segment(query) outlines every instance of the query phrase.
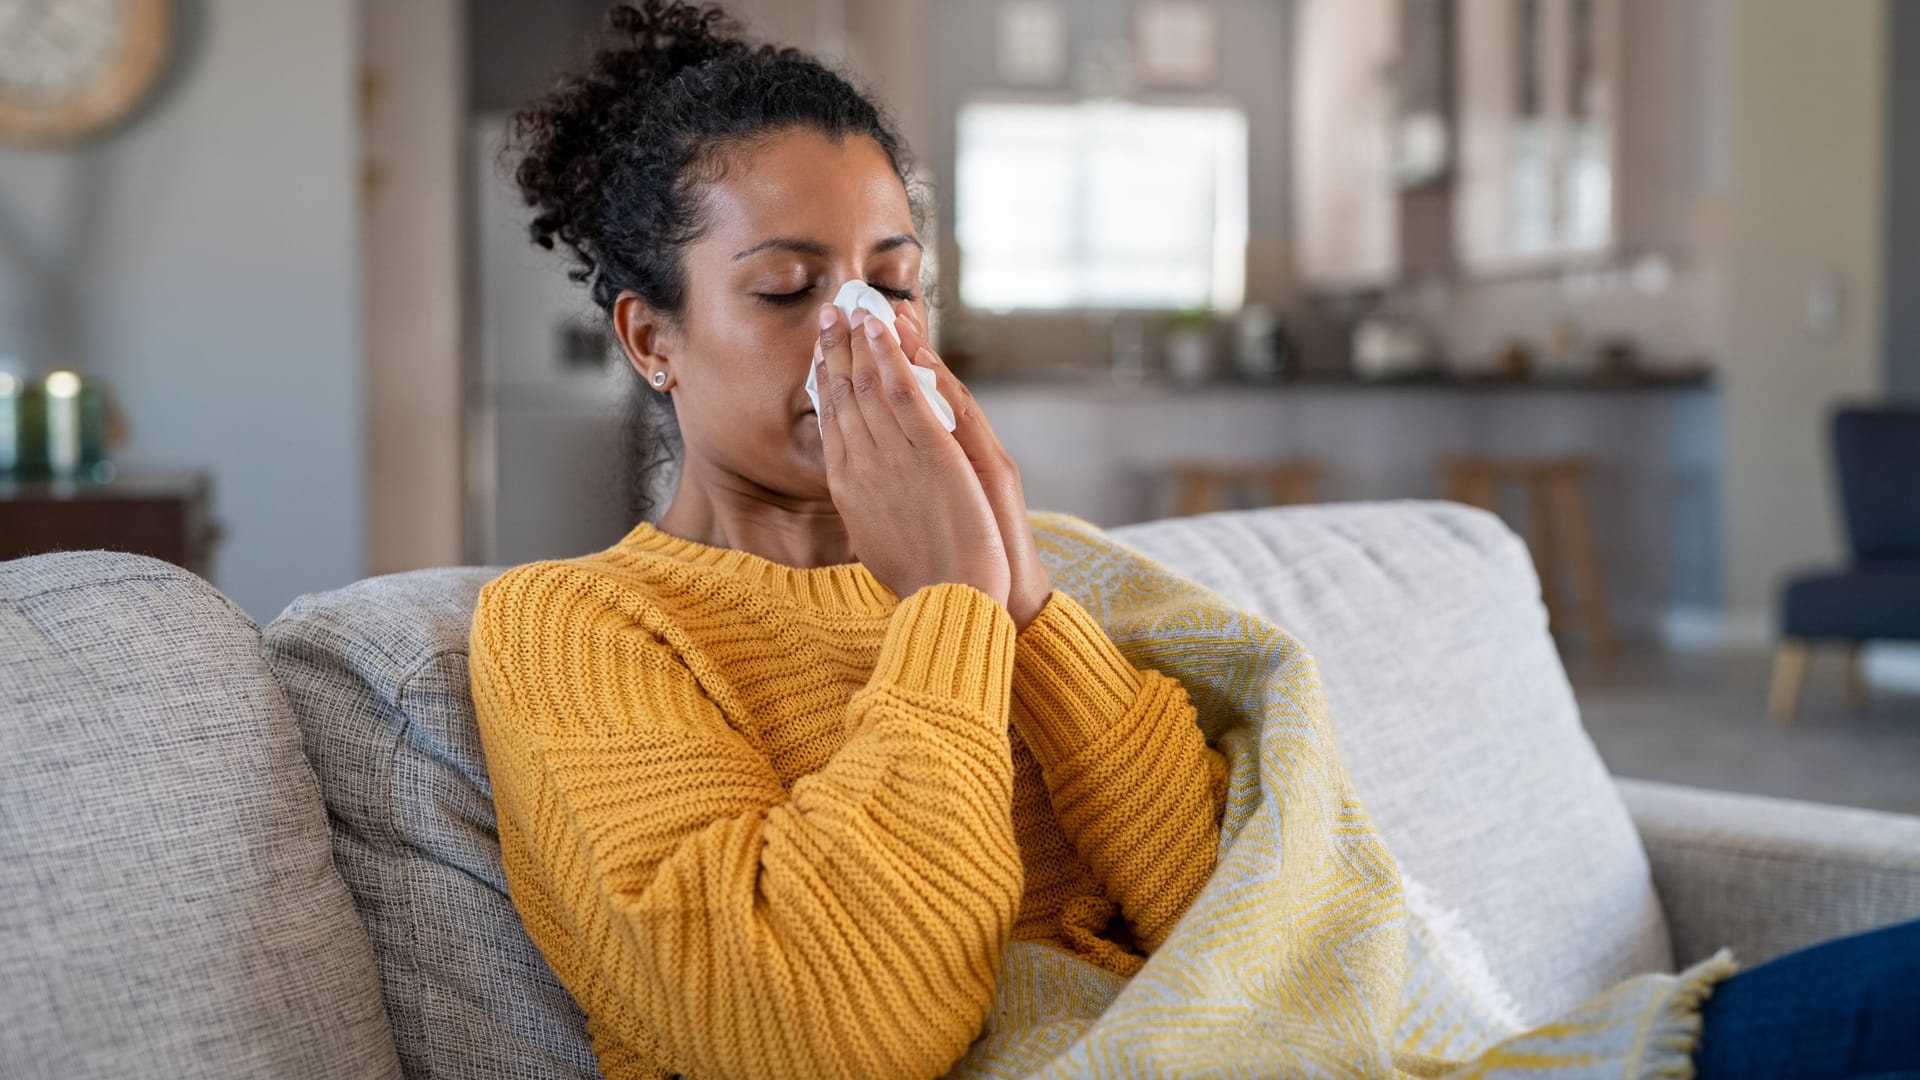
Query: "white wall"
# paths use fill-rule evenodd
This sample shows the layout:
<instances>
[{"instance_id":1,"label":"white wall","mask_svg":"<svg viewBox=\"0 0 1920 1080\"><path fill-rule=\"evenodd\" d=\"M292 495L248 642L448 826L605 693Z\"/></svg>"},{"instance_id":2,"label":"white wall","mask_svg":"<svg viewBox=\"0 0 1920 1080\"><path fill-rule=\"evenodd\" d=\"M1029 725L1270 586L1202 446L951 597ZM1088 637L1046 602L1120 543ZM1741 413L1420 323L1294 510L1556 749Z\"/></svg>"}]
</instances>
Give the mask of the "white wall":
<instances>
[{"instance_id":1,"label":"white wall","mask_svg":"<svg viewBox=\"0 0 1920 1080\"><path fill-rule=\"evenodd\" d=\"M1723 319L1725 601L1736 638L1770 625L1781 580L1795 568L1840 561L1843 547L1827 432L1828 415L1836 402L1875 396L1882 385L1881 353L1885 143L1886 12L1882 0L1719 0L1730 41L1727 84L1732 136L1726 148L1725 192L1719 220ZM1841 286L1841 317L1829 337L1809 332L1808 288L1829 274Z\"/></svg>"},{"instance_id":2,"label":"white wall","mask_svg":"<svg viewBox=\"0 0 1920 1080\"><path fill-rule=\"evenodd\" d=\"M361 331L355 185L357 155L353 115L356 21L352 0L200 0L182 4L182 62L157 101L124 130L72 149L0 152L0 353L17 350L36 369L63 363L103 376L120 396L133 430L121 462L209 467L214 475L215 513L228 531L214 563L215 583L259 621L268 620L298 593L344 585L363 574Z\"/></svg>"},{"instance_id":3,"label":"white wall","mask_svg":"<svg viewBox=\"0 0 1920 1080\"><path fill-rule=\"evenodd\" d=\"M1920 304L1897 302L1920 294L1920 195L1920 97L1920 65L1911 61L1920 55L1920 3L1889 4L1888 58L1906 57L1907 64L1890 63L1887 132L1889 139L1887 181L1889 195L1886 252L1886 295L1895 299L1885 304L1885 365L1888 395L1908 403L1920 403Z\"/></svg>"}]
</instances>

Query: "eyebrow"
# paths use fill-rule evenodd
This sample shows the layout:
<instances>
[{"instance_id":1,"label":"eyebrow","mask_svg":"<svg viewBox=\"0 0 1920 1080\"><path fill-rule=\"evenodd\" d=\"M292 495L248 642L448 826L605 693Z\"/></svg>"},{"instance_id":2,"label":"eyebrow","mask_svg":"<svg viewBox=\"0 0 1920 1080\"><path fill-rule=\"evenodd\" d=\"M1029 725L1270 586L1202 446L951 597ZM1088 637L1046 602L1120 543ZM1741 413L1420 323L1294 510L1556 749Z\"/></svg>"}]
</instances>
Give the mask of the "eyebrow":
<instances>
[{"instance_id":1,"label":"eyebrow","mask_svg":"<svg viewBox=\"0 0 1920 1080\"><path fill-rule=\"evenodd\" d=\"M763 250L776 249L791 251L802 254L824 257L831 253L827 245L816 240L791 237L774 237L759 243L736 254L733 259L737 261ZM873 245L868 253L877 255L901 246L910 244L916 248L924 249L920 241L910 234L901 233L882 239Z\"/></svg>"}]
</instances>

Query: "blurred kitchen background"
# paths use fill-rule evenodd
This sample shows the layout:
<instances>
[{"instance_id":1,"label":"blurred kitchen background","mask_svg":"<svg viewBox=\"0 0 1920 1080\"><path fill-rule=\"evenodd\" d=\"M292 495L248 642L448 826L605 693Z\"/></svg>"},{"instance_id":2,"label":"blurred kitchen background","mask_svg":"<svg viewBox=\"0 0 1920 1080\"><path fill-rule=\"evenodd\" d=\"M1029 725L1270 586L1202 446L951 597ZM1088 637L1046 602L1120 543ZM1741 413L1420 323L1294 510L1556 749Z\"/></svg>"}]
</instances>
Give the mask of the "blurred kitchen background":
<instances>
[{"instance_id":1,"label":"blurred kitchen background","mask_svg":"<svg viewBox=\"0 0 1920 1080\"><path fill-rule=\"evenodd\" d=\"M738 0L728 7L757 32L841 63L892 109L932 191L937 341L1021 464L1031 504L1108 524L1274 503L1445 497L1488 505L1529 538L1596 743L1619 773L1920 812L1920 657L1896 613L1838 648L1800 649L1795 611L1842 620L1920 589L1920 480L1920 303L1920 199L1920 3L1897 0ZM622 404L633 376L559 259L524 240L524 212L496 157L504 117L585 56L605 0L52 0L0 7L0 474L0 558L50 544L176 552L264 624L297 595L412 567L564 557L609 545L632 525L619 494ZM1861 521L1909 544L1857 581ZM1849 457L1836 453L1836 425L1893 431Z\"/></svg>"}]
</instances>

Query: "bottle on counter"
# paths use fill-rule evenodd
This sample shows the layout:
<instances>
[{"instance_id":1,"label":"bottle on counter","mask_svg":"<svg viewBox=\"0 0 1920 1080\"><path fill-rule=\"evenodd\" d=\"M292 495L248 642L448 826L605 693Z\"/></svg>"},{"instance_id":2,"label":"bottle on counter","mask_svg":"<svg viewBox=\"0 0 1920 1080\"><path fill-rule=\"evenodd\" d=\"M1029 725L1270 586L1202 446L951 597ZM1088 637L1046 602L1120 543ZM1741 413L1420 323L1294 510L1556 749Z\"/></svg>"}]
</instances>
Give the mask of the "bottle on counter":
<instances>
[{"instance_id":1,"label":"bottle on counter","mask_svg":"<svg viewBox=\"0 0 1920 1080\"><path fill-rule=\"evenodd\" d=\"M10 370L0 373L0 476L24 478L44 476L47 472L47 456L45 394L41 381Z\"/></svg>"},{"instance_id":2,"label":"bottle on counter","mask_svg":"<svg viewBox=\"0 0 1920 1080\"><path fill-rule=\"evenodd\" d=\"M1166 374L1172 382L1182 385L1200 385L1213 375L1212 313L1202 307L1179 312L1169 318L1165 334Z\"/></svg>"},{"instance_id":3,"label":"bottle on counter","mask_svg":"<svg viewBox=\"0 0 1920 1080\"><path fill-rule=\"evenodd\" d=\"M1288 378L1294 373L1295 358L1293 343L1267 305L1256 303L1244 306L1235 324L1235 368L1242 378L1259 382L1277 381Z\"/></svg>"},{"instance_id":4,"label":"bottle on counter","mask_svg":"<svg viewBox=\"0 0 1920 1080\"><path fill-rule=\"evenodd\" d=\"M7 477L15 474L19 450L19 423L20 403L24 387L23 380L0 357L0 477Z\"/></svg>"},{"instance_id":5,"label":"bottle on counter","mask_svg":"<svg viewBox=\"0 0 1920 1080\"><path fill-rule=\"evenodd\" d=\"M1140 384L1147 375L1147 350L1144 323L1137 315L1120 314L1113 319L1110 365L1110 375L1114 383L1128 386Z\"/></svg>"}]
</instances>

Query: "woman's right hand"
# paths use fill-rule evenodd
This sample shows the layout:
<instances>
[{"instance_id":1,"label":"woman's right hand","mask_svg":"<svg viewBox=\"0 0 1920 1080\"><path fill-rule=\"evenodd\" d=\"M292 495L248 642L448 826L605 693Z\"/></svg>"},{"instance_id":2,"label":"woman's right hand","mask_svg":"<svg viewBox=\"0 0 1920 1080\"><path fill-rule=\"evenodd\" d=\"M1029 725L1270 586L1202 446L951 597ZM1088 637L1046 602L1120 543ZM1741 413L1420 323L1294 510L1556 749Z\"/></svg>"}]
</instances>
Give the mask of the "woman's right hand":
<instances>
[{"instance_id":1,"label":"woman's right hand","mask_svg":"<svg viewBox=\"0 0 1920 1080\"><path fill-rule=\"evenodd\" d=\"M897 342L876 319L853 320L831 303L819 311L821 331L815 349L826 472L831 497L846 526L853 552L872 574L902 599L928 584L957 583L973 586L1005 606L1010 588L1009 563L994 512L962 448L940 423L911 374L910 363Z\"/></svg>"}]
</instances>

